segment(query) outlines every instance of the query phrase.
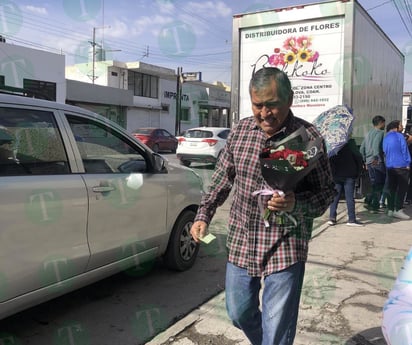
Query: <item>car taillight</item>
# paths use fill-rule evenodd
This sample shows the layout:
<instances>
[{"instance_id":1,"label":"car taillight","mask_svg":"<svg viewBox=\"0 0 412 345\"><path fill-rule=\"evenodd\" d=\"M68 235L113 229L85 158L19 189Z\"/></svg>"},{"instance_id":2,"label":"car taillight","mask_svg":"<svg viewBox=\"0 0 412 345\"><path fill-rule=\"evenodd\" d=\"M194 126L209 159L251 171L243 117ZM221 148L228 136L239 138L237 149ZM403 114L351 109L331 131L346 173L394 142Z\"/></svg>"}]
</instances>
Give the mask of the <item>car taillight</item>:
<instances>
[{"instance_id":1,"label":"car taillight","mask_svg":"<svg viewBox=\"0 0 412 345\"><path fill-rule=\"evenodd\" d=\"M202 142L204 142L208 143L209 146L213 146L217 144L218 140L214 139L203 139Z\"/></svg>"},{"instance_id":2,"label":"car taillight","mask_svg":"<svg viewBox=\"0 0 412 345\"><path fill-rule=\"evenodd\" d=\"M186 141L185 138L181 137L179 138L178 139L178 143L180 144L185 141Z\"/></svg>"}]
</instances>

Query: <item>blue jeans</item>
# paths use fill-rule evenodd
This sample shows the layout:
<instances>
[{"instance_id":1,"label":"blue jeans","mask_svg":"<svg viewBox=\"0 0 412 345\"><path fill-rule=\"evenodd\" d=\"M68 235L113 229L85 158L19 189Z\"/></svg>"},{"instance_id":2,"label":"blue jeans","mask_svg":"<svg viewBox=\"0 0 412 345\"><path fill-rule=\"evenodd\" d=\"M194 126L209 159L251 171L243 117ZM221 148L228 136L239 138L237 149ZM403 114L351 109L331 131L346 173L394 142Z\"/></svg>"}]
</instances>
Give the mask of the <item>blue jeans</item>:
<instances>
[{"instance_id":1,"label":"blue jeans","mask_svg":"<svg viewBox=\"0 0 412 345\"><path fill-rule=\"evenodd\" d=\"M372 190L369 199L368 204L375 209L379 209L379 205L382 194L384 188L386 177L386 168L383 162L379 162L379 163L375 165L369 164L367 165L367 169L369 176Z\"/></svg>"},{"instance_id":2,"label":"blue jeans","mask_svg":"<svg viewBox=\"0 0 412 345\"><path fill-rule=\"evenodd\" d=\"M340 198L344 191L347 208L348 218L348 222L352 223L356 222L355 207L354 194L356 179L354 178L343 178L341 179L334 179L335 184L335 188L337 192L333 201L330 206L329 219L336 221L337 213L337 209Z\"/></svg>"},{"instance_id":3,"label":"blue jeans","mask_svg":"<svg viewBox=\"0 0 412 345\"><path fill-rule=\"evenodd\" d=\"M262 310L259 309L259 293L261 286L261 277L252 277L247 274L247 270L234 265L228 261L226 275L226 305L229 316L235 326L242 330L253 345L292 345L295 337L301 291L305 268L305 262L299 262L284 270L269 275L264 278L264 286L262 298Z\"/></svg>"}]
</instances>

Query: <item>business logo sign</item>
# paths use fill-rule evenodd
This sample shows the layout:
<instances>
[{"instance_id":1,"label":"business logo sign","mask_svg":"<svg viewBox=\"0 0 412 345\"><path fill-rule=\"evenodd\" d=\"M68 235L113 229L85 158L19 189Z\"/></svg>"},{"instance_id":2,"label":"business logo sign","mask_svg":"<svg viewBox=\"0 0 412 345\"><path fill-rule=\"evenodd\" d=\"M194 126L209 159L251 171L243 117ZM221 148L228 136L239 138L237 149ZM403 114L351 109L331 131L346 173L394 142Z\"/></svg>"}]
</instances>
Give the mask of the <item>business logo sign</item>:
<instances>
[{"instance_id":1,"label":"business logo sign","mask_svg":"<svg viewBox=\"0 0 412 345\"><path fill-rule=\"evenodd\" d=\"M291 80L294 93L294 102L292 108L298 109L299 115L309 120L314 120L315 114L319 114L326 108L330 108L341 103L342 94L341 89L343 82L343 63L342 59L343 45L343 17L295 24L275 25L263 26L259 28L246 29L242 30L240 51L242 64L240 70L241 93L240 98L240 118L250 115L250 102L248 92L248 85L253 73L263 67L276 67L285 72Z\"/></svg>"}]
</instances>

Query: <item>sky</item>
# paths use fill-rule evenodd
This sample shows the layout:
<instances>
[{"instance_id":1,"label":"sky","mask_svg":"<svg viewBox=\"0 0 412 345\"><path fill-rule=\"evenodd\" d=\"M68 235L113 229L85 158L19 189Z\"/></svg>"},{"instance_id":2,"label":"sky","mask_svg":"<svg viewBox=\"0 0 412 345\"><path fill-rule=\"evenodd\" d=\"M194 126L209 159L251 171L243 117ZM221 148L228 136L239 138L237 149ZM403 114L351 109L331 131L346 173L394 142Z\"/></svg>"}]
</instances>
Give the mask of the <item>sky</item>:
<instances>
[{"instance_id":1,"label":"sky","mask_svg":"<svg viewBox=\"0 0 412 345\"><path fill-rule=\"evenodd\" d=\"M127 62L138 61L170 68L176 71L181 66L183 72L202 72L202 81L209 82L219 81L231 85L232 35L232 23L233 15L257 10L286 7L297 5L324 1L293 0L289 1L273 0L193 0L26 0L0 0L0 34L6 38L7 43L21 45L66 55L66 66L90 61L93 41L97 50L104 47L106 59ZM404 92L412 92L412 0L358 0L360 4L378 24L399 49L405 54L405 75Z\"/></svg>"}]
</instances>

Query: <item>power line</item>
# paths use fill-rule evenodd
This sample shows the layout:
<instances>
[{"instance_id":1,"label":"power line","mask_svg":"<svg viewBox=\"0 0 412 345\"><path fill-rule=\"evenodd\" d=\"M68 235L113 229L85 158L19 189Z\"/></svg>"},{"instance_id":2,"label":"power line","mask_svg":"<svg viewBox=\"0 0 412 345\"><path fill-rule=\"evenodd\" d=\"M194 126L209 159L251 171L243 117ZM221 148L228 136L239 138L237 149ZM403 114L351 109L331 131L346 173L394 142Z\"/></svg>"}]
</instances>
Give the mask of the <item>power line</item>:
<instances>
[{"instance_id":1,"label":"power line","mask_svg":"<svg viewBox=\"0 0 412 345\"><path fill-rule=\"evenodd\" d=\"M411 7L406 0L403 0L404 8L405 8L405 12L407 16L408 20L409 18L409 23L412 24L412 17L411 13L412 15Z\"/></svg>"},{"instance_id":2,"label":"power line","mask_svg":"<svg viewBox=\"0 0 412 345\"><path fill-rule=\"evenodd\" d=\"M386 1L382 3L370 8L365 11L368 11L373 10L380 7L384 5L392 2L394 0L389 0L387 1Z\"/></svg>"},{"instance_id":3,"label":"power line","mask_svg":"<svg viewBox=\"0 0 412 345\"><path fill-rule=\"evenodd\" d=\"M392 1L394 4L401 20L410 37L412 38L412 34L405 22L405 21L402 15L401 14L400 10L397 4L397 1L393 0Z\"/></svg>"},{"instance_id":4,"label":"power line","mask_svg":"<svg viewBox=\"0 0 412 345\"><path fill-rule=\"evenodd\" d=\"M398 0L387 0L389 1L384 1L384 2L373 7L371 7L365 10L368 12L380 7L389 3L393 3L401 20L402 23L410 37L412 38L412 34L407 25L401 11L400 10L397 3ZM412 25L412 11L410 5L408 5L406 0L403 0L405 6L405 11L407 18Z\"/></svg>"},{"instance_id":5,"label":"power line","mask_svg":"<svg viewBox=\"0 0 412 345\"><path fill-rule=\"evenodd\" d=\"M212 51L209 49L200 50L196 48L196 53L192 53L184 57L173 57L173 51L169 52L150 46L150 60L158 60L167 61L174 63L178 59L190 64L201 64L203 67L208 66L218 68L222 65L226 65L226 61L230 61L231 50L226 47ZM44 21L38 16L34 16L30 13L24 11L24 17L25 29L47 34L51 36L57 34L62 39L84 42L86 47L87 46L91 36L84 34L85 30L79 32L67 27L62 27L62 22L58 22L58 25L54 25L53 19ZM134 56L133 60L138 56L144 55L147 51L148 44L138 46L135 41L114 39L110 40L105 37L105 44L115 48L122 48L122 54ZM80 55L80 52L75 52L57 48L56 47L23 39L18 37L5 37L11 40L26 45L53 52L61 53L78 59L85 58L89 61L88 56ZM6 14L9 22L16 25L21 18L16 17L14 13L10 12ZM226 66L221 67L225 70ZM192 14L189 10L187 13Z\"/></svg>"}]
</instances>

